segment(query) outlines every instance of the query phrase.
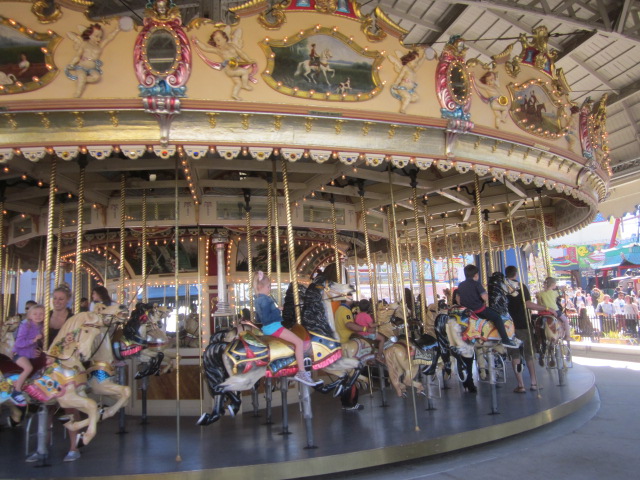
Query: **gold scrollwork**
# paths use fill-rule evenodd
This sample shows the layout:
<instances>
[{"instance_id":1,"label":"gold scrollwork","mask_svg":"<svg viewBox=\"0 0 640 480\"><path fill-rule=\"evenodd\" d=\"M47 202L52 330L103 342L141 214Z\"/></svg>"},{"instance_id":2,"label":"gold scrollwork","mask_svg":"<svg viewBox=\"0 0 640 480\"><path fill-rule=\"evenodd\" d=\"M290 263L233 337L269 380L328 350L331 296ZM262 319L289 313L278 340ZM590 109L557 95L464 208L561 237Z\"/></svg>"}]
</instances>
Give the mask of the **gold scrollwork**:
<instances>
[{"instance_id":1,"label":"gold scrollwork","mask_svg":"<svg viewBox=\"0 0 640 480\"><path fill-rule=\"evenodd\" d=\"M62 17L62 12L58 6L54 2L53 5L54 8L50 11L51 3L43 0L38 0L33 3L31 8L31 12L35 15L39 22L45 24L56 22L58 20Z\"/></svg>"}]
</instances>

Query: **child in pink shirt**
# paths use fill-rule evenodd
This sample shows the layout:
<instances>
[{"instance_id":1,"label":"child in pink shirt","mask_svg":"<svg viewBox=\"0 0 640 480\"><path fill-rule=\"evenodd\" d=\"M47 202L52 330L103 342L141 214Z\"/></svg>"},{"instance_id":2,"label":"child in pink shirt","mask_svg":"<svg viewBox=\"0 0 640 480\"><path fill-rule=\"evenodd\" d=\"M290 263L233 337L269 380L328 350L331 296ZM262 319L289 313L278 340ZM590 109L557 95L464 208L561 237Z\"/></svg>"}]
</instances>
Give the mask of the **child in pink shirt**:
<instances>
[{"instance_id":1,"label":"child in pink shirt","mask_svg":"<svg viewBox=\"0 0 640 480\"><path fill-rule=\"evenodd\" d=\"M377 324L373 322L373 318L370 314L371 305L370 301L366 299L359 300L359 308L360 312L355 316L354 322L363 327L362 331L357 333L370 340L376 340L378 343L378 353L376 356L377 360L384 364L384 357L383 353L384 349L385 337L375 331Z\"/></svg>"}]
</instances>

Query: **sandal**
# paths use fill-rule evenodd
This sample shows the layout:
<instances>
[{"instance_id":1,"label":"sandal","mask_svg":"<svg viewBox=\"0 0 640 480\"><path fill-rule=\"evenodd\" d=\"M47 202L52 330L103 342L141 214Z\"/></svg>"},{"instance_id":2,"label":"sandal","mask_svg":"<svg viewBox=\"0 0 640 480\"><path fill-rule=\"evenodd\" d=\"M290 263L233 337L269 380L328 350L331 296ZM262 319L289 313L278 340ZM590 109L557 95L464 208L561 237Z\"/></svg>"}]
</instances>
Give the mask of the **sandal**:
<instances>
[{"instance_id":1,"label":"sandal","mask_svg":"<svg viewBox=\"0 0 640 480\"><path fill-rule=\"evenodd\" d=\"M530 388L531 391L535 391L542 390L543 388L542 386L538 387L537 384L532 384Z\"/></svg>"},{"instance_id":2,"label":"sandal","mask_svg":"<svg viewBox=\"0 0 640 480\"><path fill-rule=\"evenodd\" d=\"M512 391L515 393L525 393L526 391L525 387L523 386L521 387L517 387Z\"/></svg>"}]
</instances>

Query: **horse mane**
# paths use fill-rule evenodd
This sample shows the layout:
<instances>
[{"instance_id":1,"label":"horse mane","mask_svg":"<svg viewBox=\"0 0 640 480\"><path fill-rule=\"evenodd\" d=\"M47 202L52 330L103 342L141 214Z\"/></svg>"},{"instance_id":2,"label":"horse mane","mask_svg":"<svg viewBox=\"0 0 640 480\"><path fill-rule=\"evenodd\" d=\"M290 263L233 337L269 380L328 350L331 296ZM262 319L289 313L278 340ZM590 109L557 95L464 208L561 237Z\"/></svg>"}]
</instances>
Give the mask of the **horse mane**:
<instances>
[{"instance_id":1,"label":"horse mane","mask_svg":"<svg viewBox=\"0 0 640 480\"><path fill-rule=\"evenodd\" d=\"M490 277L488 281L488 286L489 306L498 312L499 314L504 315L508 314L508 297L507 299L508 292L504 289L505 281L504 273L498 272L494 272Z\"/></svg>"},{"instance_id":2,"label":"horse mane","mask_svg":"<svg viewBox=\"0 0 640 480\"><path fill-rule=\"evenodd\" d=\"M130 340L139 341L139 330L140 326L143 322L143 316L154 307L150 304L147 304L140 302L136 304L136 305L129 319L126 323L123 329L123 333L126 338Z\"/></svg>"},{"instance_id":3,"label":"horse mane","mask_svg":"<svg viewBox=\"0 0 640 480\"><path fill-rule=\"evenodd\" d=\"M327 317L323 300L325 279L324 275L319 274L307 288L304 297L304 304L302 310L302 324L307 331L311 331L327 337L333 338L334 334Z\"/></svg>"},{"instance_id":4,"label":"horse mane","mask_svg":"<svg viewBox=\"0 0 640 480\"><path fill-rule=\"evenodd\" d=\"M284 327L289 329L297 323L295 312L293 289L293 283L290 283L287 289L285 296L282 314ZM299 283L298 282L299 299L303 305L299 306L302 310L304 303L304 298L307 288L307 287Z\"/></svg>"}]
</instances>

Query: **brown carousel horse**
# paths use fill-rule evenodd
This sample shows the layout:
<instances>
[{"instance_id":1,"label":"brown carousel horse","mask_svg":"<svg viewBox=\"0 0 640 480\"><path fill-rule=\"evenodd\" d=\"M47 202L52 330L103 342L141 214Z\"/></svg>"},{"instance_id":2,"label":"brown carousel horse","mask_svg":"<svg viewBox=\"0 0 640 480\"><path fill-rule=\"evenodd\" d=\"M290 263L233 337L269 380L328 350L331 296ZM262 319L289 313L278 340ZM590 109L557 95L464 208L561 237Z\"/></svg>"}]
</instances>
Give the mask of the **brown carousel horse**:
<instances>
[{"instance_id":1,"label":"brown carousel horse","mask_svg":"<svg viewBox=\"0 0 640 480\"><path fill-rule=\"evenodd\" d=\"M43 368L34 368L35 374L28 379L23 388L23 392L36 402L48 404L56 402L64 409L77 409L88 417L83 420L77 421L71 420L64 424L69 431L78 431L86 427L86 431L82 436L83 444L89 443L96 434L99 414L96 402L86 396L82 389L87 382L87 375L82 362L91 360L94 353L94 340L103 335L106 329L105 321L110 315L101 315L91 312L84 312L67 319L46 354L53 362ZM4 401L10 396L11 386L18 376L15 368L11 369L7 358L1 367L3 372L9 375L0 377L0 401Z\"/></svg>"},{"instance_id":2,"label":"brown carousel horse","mask_svg":"<svg viewBox=\"0 0 640 480\"><path fill-rule=\"evenodd\" d=\"M389 346L385 351L385 362L388 369L390 382L399 397L405 397L407 388L414 387L419 394L424 394L424 385L415 379L419 374L434 375L440 358L439 347L435 337L426 333L411 336L408 349L405 334L398 334L399 341ZM400 327L405 326L402 318L401 307L395 309L393 318L398 319L402 322ZM428 308L426 323L428 324L432 321L430 316L433 305Z\"/></svg>"},{"instance_id":3,"label":"brown carousel horse","mask_svg":"<svg viewBox=\"0 0 640 480\"><path fill-rule=\"evenodd\" d=\"M238 338L229 341L229 331L222 331L214 334L203 356L203 363L209 391L214 398L213 412L203 414L198 421L198 425L208 425L218 420L227 408L234 413L240 409L241 399L237 392L251 389L260 378L267 377L291 377L298 371L293 346L277 338L258 334L255 330L239 332ZM335 382L315 388L324 392L332 390L337 394L350 387L359 376L360 366L357 360L343 357L341 346L336 336L331 301L340 298L353 291L352 286L326 281L323 275L318 275L305 291L302 309L302 325L296 324L289 328L304 340L310 340L312 346L311 369L319 370L339 378ZM285 301L285 310L291 310L292 306Z\"/></svg>"}]
</instances>

